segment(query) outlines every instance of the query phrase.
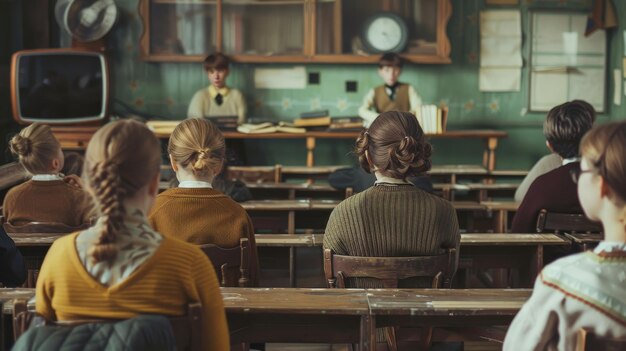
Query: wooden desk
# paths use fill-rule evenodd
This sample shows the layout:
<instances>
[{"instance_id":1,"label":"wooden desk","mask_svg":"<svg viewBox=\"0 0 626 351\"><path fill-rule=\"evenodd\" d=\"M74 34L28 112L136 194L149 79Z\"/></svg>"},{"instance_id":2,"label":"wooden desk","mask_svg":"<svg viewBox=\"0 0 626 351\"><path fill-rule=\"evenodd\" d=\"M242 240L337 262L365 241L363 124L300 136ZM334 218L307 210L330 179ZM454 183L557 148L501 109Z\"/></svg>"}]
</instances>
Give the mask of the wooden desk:
<instances>
[{"instance_id":1,"label":"wooden desk","mask_svg":"<svg viewBox=\"0 0 626 351\"><path fill-rule=\"evenodd\" d=\"M519 270L521 287L532 287L536 277L544 265L544 250L546 246L570 246L570 241L554 234L462 234L459 262L459 269L486 269L503 268ZM467 286L463 281L462 286Z\"/></svg>"},{"instance_id":2,"label":"wooden desk","mask_svg":"<svg viewBox=\"0 0 626 351\"><path fill-rule=\"evenodd\" d=\"M519 206L520 202L510 201L484 201L480 203L483 204L489 212L495 212L494 221L494 230L498 233L506 233L508 229L508 218L510 212L516 212Z\"/></svg>"},{"instance_id":3,"label":"wooden desk","mask_svg":"<svg viewBox=\"0 0 626 351\"><path fill-rule=\"evenodd\" d=\"M275 133L247 134L236 132L223 132L225 139L305 139L307 153L306 166L314 166L314 152L317 139L356 139L360 134L360 132L328 132L320 131L318 132L294 133ZM447 131L442 134L427 134L428 139L482 139L486 145L483 154L483 166L490 170L495 169L495 151L497 147L499 139L509 136L506 132L494 130L457 130L453 131ZM149 121L147 124L154 132L158 138L168 138L175 127L171 122L161 121Z\"/></svg>"},{"instance_id":4,"label":"wooden desk","mask_svg":"<svg viewBox=\"0 0 626 351\"><path fill-rule=\"evenodd\" d=\"M392 326L447 327L471 328L482 326L507 325L531 294L531 290L493 289L468 290L430 289L339 289L221 288L222 295L229 325L231 344L246 342L306 342L349 343L359 344L361 350L373 350L376 343L375 327ZM0 289L0 300L6 301L3 310L5 316L13 314L13 298L32 298L35 294L35 289ZM31 299L28 306L31 311L35 307Z\"/></svg>"},{"instance_id":5,"label":"wooden desk","mask_svg":"<svg viewBox=\"0 0 626 351\"><path fill-rule=\"evenodd\" d=\"M231 336L231 344L242 342L303 342L354 343L360 345L361 350L369 350L369 309L366 295L363 289L291 289L271 288L267 289L243 288L221 288L227 314Z\"/></svg>"},{"instance_id":6,"label":"wooden desk","mask_svg":"<svg viewBox=\"0 0 626 351\"><path fill-rule=\"evenodd\" d=\"M368 301L371 316L370 327L370 344L375 344L376 340L375 328L389 326L412 327L453 327L461 329L494 326L508 325L531 294L531 290L493 289L473 289L469 290L445 289L408 289L404 290L378 289L367 289Z\"/></svg>"},{"instance_id":7,"label":"wooden desk","mask_svg":"<svg viewBox=\"0 0 626 351\"><path fill-rule=\"evenodd\" d=\"M604 236L603 234L595 233L566 233L565 236L572 241L573 246L579 251L584 251L595 248L599 242L603 240Z\"/></svg>"}]
</instances>

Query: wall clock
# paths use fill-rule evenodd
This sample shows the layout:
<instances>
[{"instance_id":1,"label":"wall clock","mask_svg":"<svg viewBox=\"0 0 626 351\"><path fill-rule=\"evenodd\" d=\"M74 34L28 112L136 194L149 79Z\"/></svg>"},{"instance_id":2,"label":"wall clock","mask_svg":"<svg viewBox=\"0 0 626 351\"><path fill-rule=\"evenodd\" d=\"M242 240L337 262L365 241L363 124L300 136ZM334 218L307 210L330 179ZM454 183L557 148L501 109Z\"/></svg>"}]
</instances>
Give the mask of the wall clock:
<instances>
[{"instance_id":1,"label":"wall clock","mask_svg":"<svg viewBox=\"0 0 626 351\"><path fill-rule=\"evenodd\" d=\"M408 33L405 21L400 17L393 13L383 12L375 15L366 20L363 31L363 41L367 50L371 53L394 52L401 52L406 46L408 39Z\"/></svg>"}]
</instances>

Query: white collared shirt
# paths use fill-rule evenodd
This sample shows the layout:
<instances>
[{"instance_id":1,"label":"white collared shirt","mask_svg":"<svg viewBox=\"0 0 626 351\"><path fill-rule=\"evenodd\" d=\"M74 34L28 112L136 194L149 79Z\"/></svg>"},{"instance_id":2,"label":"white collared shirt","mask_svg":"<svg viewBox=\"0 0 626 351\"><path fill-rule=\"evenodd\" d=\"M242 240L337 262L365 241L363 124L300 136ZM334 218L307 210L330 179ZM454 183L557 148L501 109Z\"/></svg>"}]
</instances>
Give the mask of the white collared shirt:
<instances>
[{"instance_id":1,"label":"white collared shirt","mask_svg":"<svg viewBox=\"0 0 626 351\"><path fill-rule=\"evenodd\" d=\"M399 179L386 176L383 175L377 172L375 172L376 177L377 179L374 184L376 185L379 184L401 185L406 185L404 184L412 185L414 184L404 179Z\"/></svg>"},{"instance_id":2,"label":"white collared shirt","mask_svg":"<svg viewBox=\"0 0 626 351\"><path fill-rule=\"evenodd\" d=\"M212 188L212 184L209 182L204 181L188 180L184 180L179 183L178 187L181 188Z\"/></svg>"},{"instance_id":3,"label":"white collared shirt","mask_svg":"<svg viewBox=\"0 0 626 351\"><path fill-rule=\"evenodd\" d=\"M63 180L64 175L59 173L57 174L37 174L33 175L31 179L35 181L54 181Z\"/></svg>"},{"instance_id":4,"label":"white collared shirt","mask_svg":"<svg viewBox=\"0 0 626 351\"><path fill-rule=\"evenodd\" d=\"M566 165L570 163L577 162L578 162L582 159L579 157L574 157L570 158L564 158L562 161L562 166Z\"/></svg>"}]
</instances>

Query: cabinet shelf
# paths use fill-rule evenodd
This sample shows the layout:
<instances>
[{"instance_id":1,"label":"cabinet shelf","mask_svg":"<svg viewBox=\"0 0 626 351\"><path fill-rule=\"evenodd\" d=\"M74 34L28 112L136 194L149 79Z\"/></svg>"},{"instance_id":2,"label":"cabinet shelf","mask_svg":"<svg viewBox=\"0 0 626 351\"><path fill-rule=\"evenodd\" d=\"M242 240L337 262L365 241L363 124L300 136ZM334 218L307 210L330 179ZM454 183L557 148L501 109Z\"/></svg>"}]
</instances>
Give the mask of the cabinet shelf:
<instances>
[{"instance_id":1,"label":"cabinet shelf","mask_svg":"<svg viewBox=\"0 0 626 351\"><path fill-rule=\"evenodd\" d=\"M365 42L366 25L373 17L383 12L396 14L406 25L406 48L400 53L407 61L415 63L438 64L450 63L450 43L446 33L446 26L453 10L449 0L233 0L141 0L140 13L144 21L144 32L141 42L141 58L147 61L158 62L199 62L209 53L219 51L231 56L235 62L256 63L376 63L380 55L367 49Z\"/></svg>"}]
</instances>

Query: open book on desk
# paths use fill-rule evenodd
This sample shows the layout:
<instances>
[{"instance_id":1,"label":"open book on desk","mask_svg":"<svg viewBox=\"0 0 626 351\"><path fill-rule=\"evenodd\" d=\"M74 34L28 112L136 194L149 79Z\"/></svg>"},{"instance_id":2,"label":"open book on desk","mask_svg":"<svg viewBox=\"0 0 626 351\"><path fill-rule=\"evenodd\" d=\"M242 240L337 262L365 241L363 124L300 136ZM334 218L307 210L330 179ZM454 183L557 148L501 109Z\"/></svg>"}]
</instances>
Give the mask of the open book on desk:
<instances>
[{"instance_id":1,"label":"open book on desk","mask_svg":"<svg viewBox=\"0 0 626 351\"><path fill-rule=\"evenodd\" d=\"M284 122L279 122L278 125L273 125L270 121L265 123L255 124L243 124L238 127L237 131L241 133L251 134L272 133L276 132L293 133L305 133L307 129L303 128L294 127Z\"/></svg>"}]
</instances>

